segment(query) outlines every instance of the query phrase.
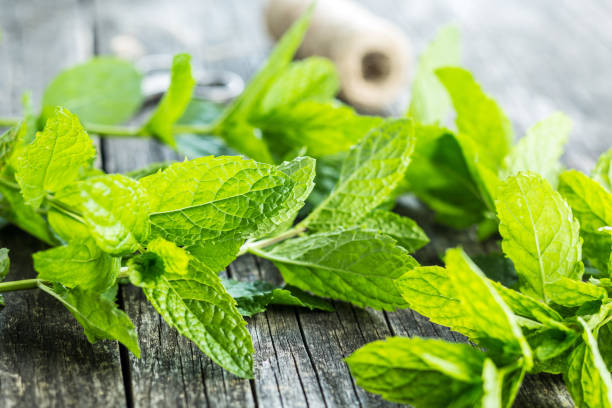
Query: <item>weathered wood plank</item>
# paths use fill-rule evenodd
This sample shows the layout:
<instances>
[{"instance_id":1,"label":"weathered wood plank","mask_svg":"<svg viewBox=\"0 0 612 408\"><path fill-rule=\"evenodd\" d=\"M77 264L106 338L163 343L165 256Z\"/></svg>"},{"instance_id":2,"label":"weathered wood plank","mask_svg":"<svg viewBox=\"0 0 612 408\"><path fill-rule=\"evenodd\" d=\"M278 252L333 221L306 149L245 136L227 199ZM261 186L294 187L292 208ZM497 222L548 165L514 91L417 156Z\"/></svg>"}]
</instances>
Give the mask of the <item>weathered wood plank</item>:
<instances>
[{"instance_id":1,"label":"weathered wood plank","mask_svg":"<svg viewBox=\"0 0 612 408\"><path fill-rule=\"evenodd\" d=\"M253 338L255 353L254 365L255 371L255 391L258 404L263 407L276 406L307 407L312 406L324 406L324 401L319 382L319 373L310 356L310 351L304 343L303 334L295 310L291 308L272 307L269 311L254 316L248 320L250 332ZM249 255L245 255L229 267L231 278L244 281L263 280L279 284L281 274L269 263Z\"/></svg>"},{"instance_id":2,"label":"weathered wood plank","mask_svg":"<svg viewBox=\"0 0 612 408\"><path fill-rule=\"evenodd\" d=\"M6 307L0 315L0 406L81 406L88 405L121 407L126 405L118 346L116 342L103 342L91 346L79 325L61 304L44 293L35 290L6 294ZM62 69L91 56L93 31L85 19L86 9L75 0L55 1L52 8L46 1L15 2L8 0L0 0L0 23L3 33L0 52L0 113L16 115L21 113L21 93L27 90L32 90L34 105L38 106L42 91L49 79ZM43 244L13 227L0 230L0 246L9 247L12 264L8 280L33 277L31 253L46 248Z\"/></svg>"}]
</instances>

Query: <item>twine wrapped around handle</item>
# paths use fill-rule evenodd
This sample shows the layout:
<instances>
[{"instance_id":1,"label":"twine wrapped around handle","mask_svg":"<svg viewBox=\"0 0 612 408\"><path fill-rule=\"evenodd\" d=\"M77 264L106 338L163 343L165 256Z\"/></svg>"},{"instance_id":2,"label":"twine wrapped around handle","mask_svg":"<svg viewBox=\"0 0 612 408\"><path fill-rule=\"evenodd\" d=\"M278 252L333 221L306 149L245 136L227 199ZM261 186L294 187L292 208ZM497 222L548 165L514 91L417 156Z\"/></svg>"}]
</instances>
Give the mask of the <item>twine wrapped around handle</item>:
<instances>
[{"instance_id":1,"label":"twine wrapped around handle","mask_svg":"<svg viewBox=\"0 0 612 408\"><path fill-rule=\"evenodd\" d=\"M397 27L349 0L319 0L316 5L310 27L298 52L298 56L303 57L317 55L327 57L335 63L339 71L341 84L341 94L347 101L361 110L371 112L379 112L389 106L406 87L410 60L409 53L410 47L408 39ZM313 0L269 0L265 12L267 27L273 37L277 40L311 3Z\"/></svg>"}]
</instances>

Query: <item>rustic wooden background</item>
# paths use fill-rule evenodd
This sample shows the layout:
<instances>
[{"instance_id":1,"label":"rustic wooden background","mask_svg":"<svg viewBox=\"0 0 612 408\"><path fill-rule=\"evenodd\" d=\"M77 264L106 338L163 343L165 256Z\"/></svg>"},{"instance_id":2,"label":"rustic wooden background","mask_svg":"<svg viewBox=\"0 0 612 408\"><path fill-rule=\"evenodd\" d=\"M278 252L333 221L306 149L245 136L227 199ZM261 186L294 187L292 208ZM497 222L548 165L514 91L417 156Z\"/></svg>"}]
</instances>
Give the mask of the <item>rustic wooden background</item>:
<instances>
[{"instance_id":1,"label":"rustic wooden background","mask_svg":"<svg viewBox=\"0 0 612 408\"><path fill-rule=\"evenodd\" d=\"M383 407L394 406L356 387L342 359L364 343L392 335L438 336L458 340L452 333L434 325L410 310L388 313L359 309L337 302L335 314L278 308L248 320L255 347L255 380L240 380L212 364L195 346L168 327L146 302L139 289L122 287L119 302L136 323L143 355L139 361L114 341L90 345L75 321L59 303L36 291L7 294L7 306L0 314L0 407L67 406L141 407L156 406L339 407L352 406ZM520 136L529 125L558 109L567 113L575 124L565 161L566 165L589 171L598 155L610 146L612 122L612 29L612 4L601 1L546 0L542 1L362 0L363 5L397 23L410 37L416 56L442 24L459 24L464 38L464 61L489 92L502 103ZM190 52L202 68L228 68L249 79L272 47L262 22L262 0L137 0L133 1L109 0L0 0L0 115L19 115L21 92L31 90L37 102L45 85L58 71L97 54L111 54L118 35L127 35L138 39L144 53ZM102 140L100 147L101 163L108 173L130 170L153 161L178 158L174 153L154 142L143 140ZM573 406L559 377L545 375L528 377L515 404L521 407L566 407ZM13 263L9 279L32 278L31 253L45 246L11 226L0 231L0 245L10 247ZM431 214L412 206L400 209L418 218L434 241L418 255L422 262L430 262L449 245L465 241L469 251L478 251L469 232L460 234L431 224ZM270 264L245 255L228 268L227 275L240 279L278 279L278 273ZM407 96L394 108L397 114L406 103Z\"/></svg>"}]
</instances>

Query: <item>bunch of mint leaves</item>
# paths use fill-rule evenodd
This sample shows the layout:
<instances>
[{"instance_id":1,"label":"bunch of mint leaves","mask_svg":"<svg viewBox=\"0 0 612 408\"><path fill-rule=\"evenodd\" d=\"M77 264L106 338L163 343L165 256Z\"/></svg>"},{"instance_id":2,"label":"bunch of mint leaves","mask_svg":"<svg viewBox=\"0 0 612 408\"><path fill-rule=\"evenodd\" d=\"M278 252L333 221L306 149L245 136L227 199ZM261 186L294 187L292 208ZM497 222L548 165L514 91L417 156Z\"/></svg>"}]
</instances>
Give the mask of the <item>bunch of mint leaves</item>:
<instances>
[{"instance_id":1,"label":"bunch of mint leaves","mask_svg":"<svg viewBox=\"0 0 612 408\"><path fill-rule=\"evenodd\" d=\"M609 228L612 205L612 193L596 181L574 170L561 173L558 192L541 176L532 172L521 172L501 183L495 205L500 224L503 252L513 263L519 282L513 289L492 280L459 248L448 250L444 258L445 266L418 266L394 282L411 308L438 323L464 335L478 347L423 338L393 338L366 345L346 359L359 385L388 399L417 406L511 407L525 373L544 372L562 375L576 405L583 407L609 407L612 402L612 378L608 367L612 359L610 344L612 302L609 298L610 279L608 273L611 245ZM585 258L601 268L599 278L584 279L583 247ZM601 159L595 177L608 174L610 159L609 154Z\"/></svg>"},{"instance_id":2,"label":"bunch of mint leaves","mask_svg":"<svg viewBox=\"0 0 612 408\"><path fill-rule=\"evenodd\" d=\"M559 161L572 124L559 112L531 127L514 146L511 123L495 101L484 93L468 71L460 67L459 35L455 27L444 28L419 59L406 119L393 120L360 115L335 99L339 81L333 64L317 57L291 62L309 24L312 7L289 29L242 95L225 107L192 98L195 84L188 54L174 56L169 89L147 119L137 126L120 126L142 109L141 74L128 62L103 56L60 73L46 89L40 116L35 116L26 98L24 118L0 137L0 216L55 247L33 255L38 279L0 283L0 291L37 287L62 301L81 324L90 340L117 339L136 355L140 354L133 324L114 302L118 284L127 281L140 287L162 317L220 365L240 377L252 377L252 344L243 319L276 304L332 310L329 298L386 311L409 307L465 335L481 348L429 339L395 338L365 346L347 360L360 385L389 399L421 406L510 406L526 372L562 373L578 406L610 405L608 298L611 239L609 227L610 152L602 156L591 179L575 171L563 172ZM435 211L437 221L461 229L477 224L480 239L501 232L504 255L492 254L493 262L482 271L459 247L446 252L446 267L421 267L409 254L429 241L414 221L386 210L400 193L412 192ZM161 163L123 175L108 175L91 166L96 153L85 131L106 136L152 137L193 157L219 151L210 137L223 141L222 150L247 156L202 157L180 163ZM282 273L286 286L218 279L218 273L244 252L271 260ZM0 277L8 274L8 251L0 251ZM454 107L457 130L443 127ZM485 276L502 276L501 281L519 284L509 288ZM308 200L311 207L297 216Z\"/></svg>"},{"instance_id":3,"label":"bunch of mint leaves","mask_svg":"<svg viewBox=\"0 0 612 408\"><path fill-rule=\"evenodd\" d=\"M610 173L612 149L601 156L590 178L575 170L564 171L559 161L572 124L563 114L556 113L529 128L525 137L512 146L512 126L498 104L484 93L468 71L459 67L459 42L456 30L451 27L442 30L421 57L413 85L412 100L407 115L415 121L416 144L412 162L400 191L411 191L434 210L438 221L457 228L478 224L479 237L485 238L499 231L503 253L493 253L475 263L461 248L448 249L444 257L445 266L418 266L393 282L411 308L431 320L467 337L475 346L436 339L395 337L365 345L346 359L358 385L391 401L411 404L416 407L444 406L463 407L511 407L526 373L544 372L562 375L576 405L582 407L612 407L612 389L610 341L612 304L609 298L612 208ZM453 106L455 113L456 131L443 127Z\"/></svg>"},{"instance_id":4,"label":"bunch of mint leaves","mask_svg":"<svg viewBox=\"0 0 612 408\"><path fill-rule=\"evenodd\" d=\"M408 253L426 244L428 239L415 223L390 212L375 208L393 191L408 166L414 143L412 120L388 120L368 133L344 160L340 182L324 202L296 225L293 221L313 187L315 160L305 156L277 165L262 163L236 156L208 156L169 165L148 175L149 171L121 174L106 174L92 166L96 153L92 141L75 115L60 106L47 117L43 131L28 142L27 121L0 136L0 188L3 216L19 227L55 247L33 254L37 279L0 283L0 291L39 288L61 301L82 325L89 340L117 339L138 357L139 349L134 327L126 314L117 308L114 299L120 278L142 288L148 300L169 324L191 340L218 364L237 375L252 378L252 341L242 316L263 311L269 303L331 310L331 304L317 296L348 301L358 306L389 310L407 306L391 281L418 264ZM261 282L251 283L221 280L218 274L240 254L248 252L274 261L289 286L282 288ZM2 251L3 263L8 255Z\"/></svg>"},{"instance_id":5,"label":"bunch of mint leaves","mask_svg":"<svg viewBox=\"0 0 612 408\"><path fill-rule=\"evenodd\" d=\"M338 85L321 86L336 75L330 63L318 58L291 64L290 60L307 27L311 9L289 31L246 91L210 125L180 125L180 120L189 110L194 84L188 55L180 54L174 58L170 87L143 125L131 128L116 125L133 115L141 107L140 76L129 63L104 57L68 70L56 77L44 92L42 113L37 117L26 102L26 113L20 122L0 136L0 216L53 247L33 254L36 279L0 283L0 292L38 288L60 300L79 321L90 341L115 338L138 357L140 351L132 322L116 305L117 284L128 282L140 287L159 314L218 364L240 377L253 377L253 345L243 317L264 311L269 304L276 304L333 310L326 298L348 301L358 306L389 310L408 306L392 281L419 264L409 254L429 242L416 222L378 207L391 196L404 176L414 148L414 122L409 119L386 120L359 116L349 108L329 99ZM339 147L330 146L328 152L352 148L343 155L333 191L296 224L296 217L314 188L315 158L294 155L288 162L280 159L280 150L260 155L249 149L264 145L254 129L263 129L263 116L281 117L299 111L302 106L322 106L350 121L368 123L355 132ZM106 174L93 165L96 153L87 131L103 134L153 136L174 147L176 129L212 128L228 145L260 161L234 156L205 156L182 162L161 164L124 174ZM271 260L280 270L287 285L280 288L264 282L241 282L220 279L218 273L244 252ZM293 92L295 101L290 112L281 113ZM84 84L109 93L89 93ZM298 91L294 84L307 77ZM4 250L2 260L9 262Z\"/></svg>"}]
</instances>

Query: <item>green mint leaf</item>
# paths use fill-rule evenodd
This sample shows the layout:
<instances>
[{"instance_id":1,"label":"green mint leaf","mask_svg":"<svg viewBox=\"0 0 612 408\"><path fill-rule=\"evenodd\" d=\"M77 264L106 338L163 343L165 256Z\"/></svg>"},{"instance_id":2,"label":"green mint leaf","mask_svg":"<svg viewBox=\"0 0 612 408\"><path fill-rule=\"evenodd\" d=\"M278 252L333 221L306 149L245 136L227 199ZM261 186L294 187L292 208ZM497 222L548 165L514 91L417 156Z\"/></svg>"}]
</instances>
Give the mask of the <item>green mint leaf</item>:
<instances>
[{"instance_id":1,"label":"green mint leaf","mask_svg":"<svg viewBox=\"0 0 612 408\"><path fill-rule=\"evenodd\" d=\"M42 114L43 122L54 115L55 106L62 106L74 112L84 123L88 122L111 125L122 123L133 116L141 106L143 98L141 92L141 75L130 62L111 57L96 57L87 62L65 70L55 77L45 90L42 102L43 107Z\"/></svg>"},{"instance_id":2,"label":"green mint leaf","mask_svg":"<svg viewBox=\"0 0 612 408\"><path fill-rule=\"evenodd\" d=\"M499 169L496 164L488 164L486 159L488 156L486 145L480 145L472 139L464 134L458 134L456 137L467 163L470 172L479 192L479 194L487 209L492 212L495 208L494 201L496 194L499 188L500 180L498 176ZM484 237L481 234L481 239Z\"/></svg>"},{"instance_id":3,"label":"green mint leaf","mask_svg":"<svg viewBox=\"0 0 612 408\"><path fill-rule=\"evenodd\" d=\"M182 116L190 101L195 84L195 80L192 74L190 61L191 57L187 54L178 54L174 56L171 71L171 81L167 91L147 122L144 126L145 131L151 133L161 141L173 147L177 147L172 131L172 127L177 120Z\"/></svg>"},{"instance_id":4,"label":"green mint leaf","mask_svg":"<svg viewBox=\"0 0 612 408\"><path fill-rule=\"evenodd\" d=\"M87 239L91 236L90 230L81 217L75 217L73 213L68 213L62 209L54 207L50 207L47 214L47 221L53 232L65 242L69 243L74 242L80 242ZM82 212L81 206L82 204L81 191L81 187L80 183L74 183L65 187L54 195L54 199L61 203L65 206L77 212Z\"/></svg>"},{"instance_id":5,"label":"green mint leaf","mask_svg":"<svg viewBox=\"0 0 612 408\"><path fill-rule=\"evenodd\" d=\"M599 328L597 339L598 341L598 347L601 354L605 362L607 367L612 366L612 323L608 323Z\"/></svg>"},{"instance_id":6,"label":"green mint leaf","mask_svg":"<svg viewBox=\"0 0 612 408\"><path fill-rule=\"evenodd\" d=\"M254 119L252 123L262 129L264 138L277 155L283 155L292 149L306 147L306 154L316 157L331 155L346 151L359 141L373 128L381 125L383 119L378 117L358 115L353 108L334 101L304 100L297 104L280 108L263 118Z\"/></svg>"},{"instance_id":7,"label":"green mint leaf","mask_svg":"<svg viewBox=\"0 0 612 408\"><path fill-rule=\"evenodd\" d=\"M500 295L505 303L509 306L513 313L519 316L536 321L541 321L543 316L559 322L563 320L560 314L545 303L531 297L525 295L515 290L505 287L497 282L490 282ZM522 323L520 319L518 323Z\"/></svg>"},{"instance_id":8,"label":"green mint leaf","mask_svg":"<svg viewBox=\"0 0 612 408\"><path fill-rule=\"evenodd\" d=\"M268 218L259 228L265 232L264 236L282 232L289 228L295 219L299 211L314 188L316 161L309 157L297 157L291 161L283 163L276 168L287 175L295 184L283 203L282 207L276 216Z\"/></svg>"},{"instance_id":9,"label":"green mint leaf","mask_svg":"<svg viewBox=\"0 0 612 408\"><path fill-rule=\"evenodd\" d=\"M94 177L80 183L81 193L81 205L84 220L97 244L103 251L115 255L126 255L135 251L141 247L141 243L145 242L148 236L150 228L147 216L149 212L147 194L138 182L122 175L117 174Z\"/></svg>"},{"instance_id":10,"label":"green mint leaf","mask_svg":"<svg viewBox=\"0 0 612 408\"><path fill-rule=\"evenodd\" d=\"M598 301L603 301L607 299L607 292L604 288L588 283L563 277L548 284L546 290L551 301L559 305L567 307L579 307L589 302Z\"/></svg>"},{"instance_id":11,"label":"green mint leaf","mask_svg":"<svg viewBox=\"0 0 612 408\"><path fill-rule=\"evenodd\" d=\"M263 164L233 156L210 157L209 156L182 163L174 163L165 170L139 180L149 194L151 211L149 216L154 236L161 236L180 245L190 246L199 245L208 240L235 241L267 233L272 223L268 221L283 211L285 201L294 187L294 181L274 166Z\"/></svg>"},{"instance_id":12,"label":"green mint leaf","mask_svg":"<svg viewBox=\"0 0 612 408\"><path fill-rule=\"evenodd\" d=\"M79 173L83 168L90 167L96 153L91 140L79 122L77 117L64 108L57 108L53 114L48 119L43 132L38 134L34 141L23 149L19 157L17 157L15 177L21 188L25 203L31 206L35 209L39 207L48 192L56 192L75 181L79 177Z\"/></svg>"},{"instance_id":13,"label":"green mint leaf","mask_svg":"<svg viewBox=\"0 0 612 408\"><path fill-rule=\"evenodd\" d=\"M276 286L264 281L242 282L231 279L221 280L228 293L236 300L238 309L243 316L251 316L265 311L268 305L273 304L293 306L306 307L312 310L317 309L328 311L334 310L330 303L323 299L313 296L301 291L297 288L288 287L289 289Z\"/></svg>"},{"instance_id":14,"label":"green mint leaf","mask_svg":"<svg viewBox=\"0 0 612 408\"><path fill-rule=\"evenodd\" d=\"M159 171L165 169L173 163L169 161L159 162L152 163L144 167L124 173L126 174L124 175L133 179L138 180L147 176L154 174Z\"/></svg>"},{"instance_id":15,"label":"green mint leaf","mask_svg":"<svg viewBox=\"0 0 612 408\"><path fill-rule=\"evenodd\" d=\"M448 26L441 29L419 58L412 88L411 100L407 115L422 124L443 124L449 113L451 106L451 101L446 91L435 74L435 70L442 67L459 65L461 51L459 30L453 26Z\"/></svg>"},{"instance_id":16,"label":"green mint leaf","mask_svg":"<svg viewBox=\"0 0 612 408\"><path fill-rule=\"evenodd\" d=\"M362 347L345 359L359 386L370 392L382 395L385 399L396 402L410 404L416 408L449 406L458 407L475 407L482 395L482 380L480 375L485 358L485 354L467 344L457 343L450 343L437 339L391 337L383 341L376 341Z\"/></svg>"},{"instance_id":17,"label":"green mint leaf","mask_svg":"<svg viewBox=\"0 0 612 408\"><path fill-rule=\"evenodd\" d=\"M564 146L567 142L572 125L571 120L565 115L561 113L556 113L539 122L528 129L526 134L512 149L505 159L503 174L507 176L514 175L522 171L531 171L539 174L547 180L554 188L557 184L562 167L560 161Z\"/></svg>"},{"instance_id":18,"label":"green mint leaf","mask_svg":"<svg viewBox=\"0 0 612 408\"><path fill-rule=\"evenodd\" d=\"M498 368L492 360L488 358L484 361L482 373L483 393L480 406L484 408L511 408L522 383L526 371L523 366L517 367L512 365L508 367Z\"/></svg>"},{"instance_id":19,"label":"green mint leaf","mask_svg":"<svg viewBox=\"0 0 612 408\"><path fill-rule=\"evenodd\" d=\"M33 255L34 268L38 273L38 278L47 281L58 282L69 288L79 287L84 290L90 290L98 292L102 292L114 285L121 266L121 258L113 257L103 252L98 248L93 240L89 239L79 243L75 243L38 252Z\"/></svg>"},{"instance_id":20,"label":"green mint leaf","mask_svg":"<svg viewBox=\"0 0 612 408\"><path fill-rule=\"evenodd\" d=\"M393 239L373 231L351 229L334 232L319 233L286 241L266 251L258 251L254 253L273 262L279 269L285 281L289 284L319 296L346 301L360 307L371 307L377 309L392 310L407 306L392 281L419 264L403 249Z\"/></svg>"},{"instance_id":21,"label":"green mint leaf","mask_svg":"<svg viewBox=\"0 0 612 408\"><path fill-rule=\"evenodd\" d=\"M147 251L160 258L164 269L163 274L159 275L159 261L151 262L152 270L145 269L147 264L141 261L139 274L142 278L140 282L146 282L143 289L147 298L168 324L177 329L179 333L193 341L198 347L216 363L231 372L243 378L253 378L252 342L244 320L236 308L234 300L226 291L216 273L206 267L191 256L186 251L163 239L155 239L148 244ZM129 265L133 268L134 260Z\"/></svg>"},{"instance_id":22,"label":"green mint leaf","mask_svg":"<svg viewBox=\"0 0 612 408\"><path fill-rule=\"evenodd\" d=\"M304 307L314 310L316 309L330 312L335 310L331 303L325 299L313 295L295 286L285 284L282 288L274 291L271 304Z\"/></svg>"},{"instance_id":23,"label":"green mint leaf","mask_svg":"<svg viewBox=\"0 0 612 408\"><path fill-rule=\"evenodd\" d=\"M19 132L22 127L21 125L9 129L5 132L0 135L0 170L2 170L7 163L11 156L15 148Z\"/></svg>"},{"instance_id":24,"label":"green mint leaf","mask_svg":"<svg viewBox=\"0 0 612 408\"><path fill-rule=\"evenodd\" d=\"M476 147L476 151L481 162L490 169L494 170L498 168L509 151L513 136L511 123L496 102L484 93L469 72L463 68L449 67L436 70L436 74L450 95L454 108L457 114L456 124L460 134L470 140Z\"/></svg>"},{"instance_id":25,"label":"green mint leaf","mask_svg":"<svg viewBox=\"0 0 612 408\"><path fill-rule=\"evenodd\" d=\"M39 282L39 288L60 301L77 320L83 328L88 339L92 344L101 339L118 340L136 356L140 358L140 350L136 332L133 324L127 314L118 308L116 304L102 294L91 291L87 291L80 288L67 289L59 285L49 286Z\"/></svg>"},{"instance_id":26,"label":"green mint leaf","mask_svg":"<svg viewBox=\"0 0 612 408\"><path fill-rule=\"evenodd\" d=\"M571 209L559 193L555 192L547 181L537 174L526 172L509 178L502 185L496 203L499 220L503 252L513 260L519 279L519 285L521 292L547 302L551 299L547 291L547 285L562 277L578 279L582 276L583 270L578 221L573 218Z\"/></svg>"},{"instance_id":27,"label":"green mint leaf","mask_svg":"<svg viewBox=\"0 0 612 408\"><path fill-rule=\"evenodd\" d=\"M339 227L353 225L357 223L380 204L386 200L403 177L410 160L414 145L414 129L412 120L390 120L385 122L379 127L371 130L358 145L351 149L343 163L339 179L333 191L301 224L316 230L333 230Z\"/></svg>"},{"instance_id":28,"label":"green mint leaf","mask_svg":"<svg viewBox=\"0 0 612 408\"><path fill-rule=\"evenodd\" d=\"M17 147L19 148L31 143L34 139L38 130L38 119L34 111L31 100L31 92L26 92L22 95L23 119L21 123L18 136Z\"/></svg>"},{"instance_id":29,"label":"green mint leaf","mask_svg":"<svg viewBox=\"0 0 612 408\"><path fill-rule=\"evenodd\" d=\"M4 281L8 274L10 270L10 260L8 255L10 251L6 248L0 248L0 282ZM5 306L3 295L0 294L0 310Z\"/></svg>"},{"instance_id":30,"label":"green mint leaf","mask_svg":"<svg viewBox=\"0 0 612 408\"><path fill-rule=\"evenodd\" d=\"M597 342L589 327L580 317L578 320L584 329L583 336L584 343L577 347L571 355L567 369L564 375L564 379L570 393L575 404L580 407L595 408L612 407L612 379L610 372L603 359L597 346Z\"/></svg>"},{"instance_id":31,"label":"green mint leaf","mask_svg":"<svg viewBox=\"0 0 612 408\"><path fill-rule=\"evenodd\" d=\"M468 227L481 221L487 206L472 175L461 147L454 135L446 129L435 126L425 126L417 124L415 128L415 150L405 178L409 186L409 190L414 192L419 198L435 211L436 221L460 229Z\"/></svg>"},{"instance_id":32,"label":"green mint leaf","mask_svg":"<svg viewBox=\"0 0 612 408\"><path fill-rule=\"evenodd\" d=\"M601 184L607 191L612 191L612 148L611 148L600 156L593 171L591 175L593 179Z\"/></svg>"},{"instance_id":33,"label":"green mint leaf","mask_svg":"<svg viewBox=\"0 0 612 408\"><path fill-rule=\"evenodd\" d=\"M447 326L454 330L467 336L490 350L495 350L504 355L524 355L527 366L531 366L531 351L511 310L489 280L484 275L459 247L458 249L448 249L445 256L446 269L438 266L418 267L406 273L396 281L396 285L411 308L429 318L432 322Z\"/></svg>"},{"instance_id":34,"label":"green mint leaf","mask_svg":"<svg viewBox=\"0 0 612 408\"><path fill-rule=\"evenodd\" d=\"M412 253L426 245L429 241L428 237L415 221L409 218L384 210L375 210L364 219L361 224L361 228L371 229L389 236L396 240L398 244L405 248L408 252Z\"/></svg>"},{"instance_id":35,"label":"green mint leaf","mask_svg":"<svg viewBox=\"0 0 612 408\"><path fill-rule=\"evenodd\" d=\"M225 123L221 135L226 144L232 149L260 162L267 163L275 163L265 141L264 141L261 129L242 121Z\"/></svg>"},{"instance_id":36,"label":"green mint leaf","mask_svg":"<svg viewBox=\"0 0 612 408\"><path fill-rule=\"evenodd\" d=\"M338 91L340 86L338 74L334 64L330 60L319 57L311 57L297 62L291 63L274 81L266 91L257 108L249 114L251 120L255 118L264 118L278 109L285 109L294 105L303 100L328 100L334 97Z\"/></svg>"},{"instance_id":37,"label":"green mint leaf","mask_svg":"<svg viewBox=\"0 0 612 408\"><path fill-rule=\"evenodd\" d=\"M559 191L568 202L572 209L573 213L580 222L580 234L584 241L583 246L584 255L592 265L606 275L610 274L612 266L611 262L612 248L612 236L603 227L612 226L612 195L600 184L579 172L575 170L562 172L559 182Z\"/></svg>"},{"instance_id":38,"label":"green mint leaf","mask_svg":"<svg viewBox=\"0 0 612 408\"><path fill-rule=\"evenodd\" d=\"M510 259L505 257L502 253L492 252L492 253L477 255L471 258L474 262L485 274L490 279L494 281L499 282L506 287L514 289L518 288L518 277L513 263Z\"/></svg>"},{"instance_id":39,"label":"green mint leaf","mask_svg":"<svg viewBox=\"0 0 612 408\"><path fill-rule=\"evenodd\" d=\"M208 240L189 246L185 247L189 253L210 269L217 272L220 272L226 269L236 258L244 242L244 238L239 238L237 239L215 240Z\"/></svg>"},{"instance_id":40,"label":"green mint leaf","mask_svg":"<svg viewBox=\"0 0 612 408\"><path fill-rule=\"evenodd\" d=\"M245 120L248 115L262 100L262 96L271 85L282 73L289 65L302 40L309 25L313 10L312 5L284 34L268 58L267 62L251 80L242 94L235 99L226 110L217 123L224 126L227 123L239 120Z\"/></svg>"},{"instance_id":41,"label":"green mint leaf","mask_svg":"<svg viewBox=\"0 0 612 408\"><path fill-rule=\"evenodd\" d=\"M44 242L50 245L57 245L57 240L50 229L44 217L30 206L26 204L20 191L8 187L0 183L0 193L8 211L3 211L2 216L15 225ZM12 179L9 168L5 168L4 177Z\"/></svg>"}]
</instances>

